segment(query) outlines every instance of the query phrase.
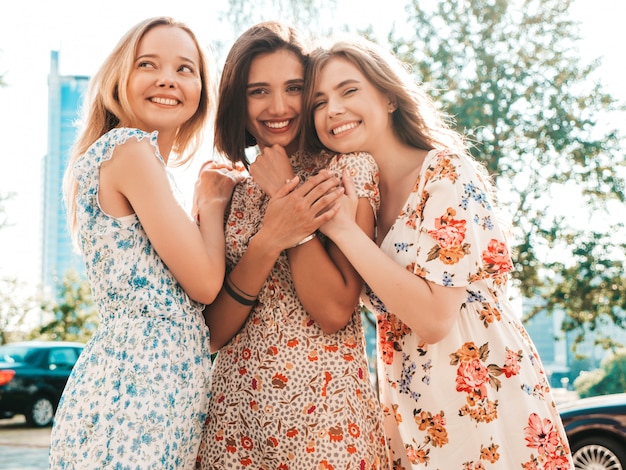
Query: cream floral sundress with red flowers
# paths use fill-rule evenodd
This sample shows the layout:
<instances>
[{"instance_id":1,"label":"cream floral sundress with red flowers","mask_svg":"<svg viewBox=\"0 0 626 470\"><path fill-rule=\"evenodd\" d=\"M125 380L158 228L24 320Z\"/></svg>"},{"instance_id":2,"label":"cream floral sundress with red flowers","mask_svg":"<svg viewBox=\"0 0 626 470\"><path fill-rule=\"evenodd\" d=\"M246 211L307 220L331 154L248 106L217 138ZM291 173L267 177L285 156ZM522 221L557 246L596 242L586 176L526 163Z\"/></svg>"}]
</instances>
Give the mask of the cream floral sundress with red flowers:
<instances>
[{"instance_id":1,"label":"cream floral sundress with red flowers","mask_svg":"<svg viewBox=\"0 0 626 470\"><path fill-rule=\"evenodd\" d=\"M471 158L450 152L433 150L427 155L418 179L401 213L380 246L387 254L416 275L443 286L464 286L467 291L467 298L451 331L442 341L428 346L420 340L419 331L412 331L390 312L367 286L364 302L377 315L378 345L378 368L386 431L391 444L393 469L483 470L550 469L573 469L568 443L539 357L509 300L507 292L507 275L513 268L505 238L500 228L481 175Z\"/></svg>"},{"instance_id":2,"label":"cream floral sundress with red flowers","mask_svg":"<svg viewBox=\"0 0 626 470\"><path fill-rule=\"evenodd\" d=\"M239 333L218 352L213 369L211 396L198 462L200 469L329 470L388 470L388 455L379 401L370 380L360 313L357 307L346 327L335 333L326 335L305 310L297 295L285 250L277 260L258 297L258 301ZM228 217L226 231L227 268L232 269L246 250L250 239L260 228L269 200L251 178L235 186ZM377 166L369 154L337 155L329 161L327 156L317 159L298 153L290 159L295 171L303 181L324 166L340 175L342 169L348 169L355 183L359 196L368 198L374 210L378 209Z\"/></svg>"}]
</instances>

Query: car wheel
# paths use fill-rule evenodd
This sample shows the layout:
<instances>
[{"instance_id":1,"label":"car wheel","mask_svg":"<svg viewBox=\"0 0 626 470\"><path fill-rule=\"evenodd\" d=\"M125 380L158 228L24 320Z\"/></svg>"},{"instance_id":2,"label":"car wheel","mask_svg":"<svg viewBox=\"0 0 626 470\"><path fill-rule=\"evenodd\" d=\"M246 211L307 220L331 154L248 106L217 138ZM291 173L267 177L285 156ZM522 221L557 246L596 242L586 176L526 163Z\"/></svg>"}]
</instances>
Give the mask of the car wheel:
<instances>
[{"instance_id":1,"label":"car wheel","mask_svg":"<svg viewBox=\"0 0 626 470\"><path fill-rule=\"evenodd\" d=\"M29 425L36 427L43 427L48 426L52 423L54 416L54 407L51 401L45 397L37 397L29 409L25 414L26 420Z\"/></svg>"},{"instance_id":2,"label":"car wheel","mask_svg":"<svg viewBox=\"0 0 626 470\"><path fill-rule=\"evenodd\" d=\"M587 438L576 443L572 446L572 450L575 470L626 470L626 451L623 445L609 438L603 437Z\"/></svg>"}]
</instances>

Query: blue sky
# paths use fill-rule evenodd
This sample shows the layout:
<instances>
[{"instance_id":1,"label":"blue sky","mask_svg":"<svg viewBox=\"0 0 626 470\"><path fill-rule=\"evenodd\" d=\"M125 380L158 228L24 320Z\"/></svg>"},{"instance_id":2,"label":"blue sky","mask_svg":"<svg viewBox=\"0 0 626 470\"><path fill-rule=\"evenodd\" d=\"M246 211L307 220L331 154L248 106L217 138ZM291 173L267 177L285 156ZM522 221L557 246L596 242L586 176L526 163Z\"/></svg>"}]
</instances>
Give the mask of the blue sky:
<instances>
[{"instance_id":1,"label":"blue sky","mask_svg":"<svg viewBox=\"0 0 626 470\"><path fill-rule=\"evenodd\" d=\"M210 44L215 40L229 40L231 32L216 21L216 8L225 5L226 0L211 1L199 8L202 3L195 0L166 1L162 0L113 0L95 5L83 0L24 0L3 6L3 23L0 29L0 73L4 73L10 87L0 89L0 140L2 147L0 158L0 192L14 191L18 195L6 208L14 226L0 231L0 276L14 275L32 284L39 280L41 162L47 148L47 80L51 50L59 50L60 73L64 75L92 75L119 38L130 26L147 17L165 14L186 21L198 34L203 44ZM626 68L620 48L626 43L626 35L623 22L626 17L626 2L622 0L576 0L572 13L575 20L580 21L583 40L580 44L580 54L586 60L603 56L603 63L598 76L615 96L626 101L626 88L623 83ZM372 23L383 35L392 27L394 18L403 18L405 0L387 0L381 13L378 0L337 0L338 10L331 15L340 22L348 18L353 27L364 27Z\"/></svg>"}]
</instances>

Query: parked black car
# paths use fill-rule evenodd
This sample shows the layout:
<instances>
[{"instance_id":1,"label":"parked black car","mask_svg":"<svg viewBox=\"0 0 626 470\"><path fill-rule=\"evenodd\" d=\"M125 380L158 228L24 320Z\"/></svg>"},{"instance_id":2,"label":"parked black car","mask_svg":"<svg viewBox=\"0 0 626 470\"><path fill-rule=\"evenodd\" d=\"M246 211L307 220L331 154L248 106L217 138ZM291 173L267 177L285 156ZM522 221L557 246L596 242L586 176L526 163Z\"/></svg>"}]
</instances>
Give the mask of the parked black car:
<instances>
[{"instance_id":1,"label":"parked black car","mask_svg":"<svg viewBox=\"0 0 626 470\"><path fill-rule=\"evenodd\" d=\"M608 395L586 398L563 404L558 407L571 447L576 470L626 470L626 393Z\"/></svg>"},{"instance_id":2,"label":"parked black car","mask_svg":"<svg viewBox=\"0 0 626 470\"><path fill-rule=\"evenodd\" d=\"M82 343L45 341L11 342L0 347L0 418L10 418L17 414L23 414L30 426L43 427L51 424L62 393L72 368L84 347Z\"/></svg>"}]
</instances>

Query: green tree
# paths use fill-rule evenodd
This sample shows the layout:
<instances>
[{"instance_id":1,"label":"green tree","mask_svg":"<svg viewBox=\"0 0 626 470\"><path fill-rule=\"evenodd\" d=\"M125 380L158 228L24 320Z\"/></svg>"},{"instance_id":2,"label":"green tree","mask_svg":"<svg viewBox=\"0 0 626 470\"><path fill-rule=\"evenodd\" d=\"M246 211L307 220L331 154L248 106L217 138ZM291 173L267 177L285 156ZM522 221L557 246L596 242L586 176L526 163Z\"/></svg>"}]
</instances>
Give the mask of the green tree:
<instances>
[{"instance_id":1,"label":"green tree","mask_svg":"<svg viewBox=\"0 0 626 470\"><path fill-rule=\"evenodd\" d=\"M32 296L25 294L26 288L17 278L9 276L4 276L0 278L0 345L19 339L19 334L20 328L27 314L34 306L34 302ZM6 213L6 203L14 197L14 193L0 194L0 230L4 229L12 225Z\"/></svg>"},{"instance_id":2,"label":"green tree","mask_svg":"<svg viewBox=\"0 0 626 470\"><path fill-rule=\"evenodd\" d=\"M626 349L619 349L610 356L605 358L600 365L600 368L582 374L577 377L573 384L575 389L581 398L587 397L626 392Z\"/></svg>"},{"instance_id":3,"label":"green tree","mask_svg":"<svg viewBox=\"0 0 626 470\"><path fill-rule=\"evenodd\" d=\"M511 215L514 249L512 254L517 268L514 277L523 296L532 300L536 305L528 315L563 310L567 316L563 329L581 331L577 341L584 339L584 325L595 329L605 321L624 328L626 303L626 285L624 269L626 246L616 234L624 230L623 223L610 217L610 203L624 203L624 169L626 165L624 139L609 117L624 121L626 107L615 100L593 76L600 62L583 63L577 54L578 24L569 19L568 13L572 0L451 0L436 3L433 10L423 9L424 1L412 0L407 7L408 28L399 28L388 36L391 47L399 57L411 65L415 74L445 111L454 118L456 127L469 136L474 144L472 152L487 168L496 181L501 204ZM615 347L611 338L599 338L606 347ZM396 31L411 31L406 38Z\"/></svg>"},{"instance_id":4,"label":"green tree","mask_svg":"<svg viewBox=\"0 0 626 470\"><path fill-rule=\"evenodd\" d=\"M39 303L36 295L28 292L27 286L16 278L8 276L0 279L0 345L10 342L26 339L27 319L29 313L38 311Z\"/></svg>"},{"instance_id":5,"label":"green tree","mask_svg":"<svg viewBox=\"0 0 626 470\"><path fill-rule=\"evenodd\" d=\"M90 287L87 281L79 276L74 270L69 270L58 285L59 295L54 299L49 301L42 309L52 315L52 320L32 332L30 337L41 339L57 341L63 340L85 342L91 337L98 324L97 311L94 305Z\"/></svg>"},{"instance_id":6,"label":"green tree","mask_svg":"<svg viewBox=\"0 0 626 470\"><path fill-rule=\"evenodd\" d=\"M258 22L265 20L276 19L276 12L279 12L280 19L291 23L301 31L310 33L323 34L330 31L322 23L323 19L319 13L325 11L334 11L336 4L336 0L259 0L254 2L243 0L228 0L228 5L226 11L220 14L222 22L230 25L236 36L249 27Z\"/></svg>"},{"instance_id":7,"label":"green tree","mask_svg":"<svg viewBox=\"0 0 626 470\"><path fill-rule=\"evenodd\" d=\"M11 223L6 212L6 203L11 200L15 197L15 193L11 192L6 193L0 193L0 230L11 226Z\"/></svg>"}]
</instances>

